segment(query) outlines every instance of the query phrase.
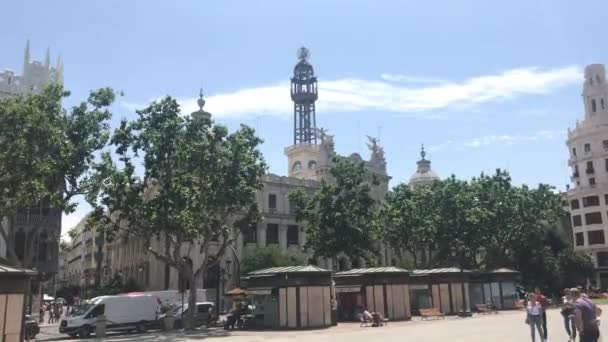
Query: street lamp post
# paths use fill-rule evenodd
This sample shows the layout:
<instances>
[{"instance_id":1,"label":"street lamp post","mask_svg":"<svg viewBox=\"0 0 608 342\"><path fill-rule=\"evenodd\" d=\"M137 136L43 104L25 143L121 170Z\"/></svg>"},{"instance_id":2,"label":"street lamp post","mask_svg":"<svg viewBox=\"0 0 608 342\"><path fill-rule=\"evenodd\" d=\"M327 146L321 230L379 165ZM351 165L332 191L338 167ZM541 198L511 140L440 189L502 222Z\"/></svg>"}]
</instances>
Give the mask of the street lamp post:
<instances>
[{"instance_id":1,"label":"street lamp post","mask_svg":"<svg viewBox=\"0 0 608 342\"><path fill-rule=\"evenodd\" d=\"M223 287L224 276L227 276L227 280L230 276L230 268L232 261L228 257L225 262L226 264L226 269L221 267L221 261L217 263L217 269L216 300L216 317L220 318L219 317L221 311L220 310L221 302L222 304L221 298ZM228 271L225 270L228 269Z\"/></svg>"},{"instance_id":2,"label":"street lamp post","mask_svg":"<svg viewBox=\"0 0 608 342\"><path fill-rule=\"evenodd\" d=\"M461 284L461 293L462 301L461 311L457 314L461 317L471 317L472 315L467 311L466 306L465 280L464 271L464 260L465 256L464 252L458 251L453 251L452 259L457 263L460 272Z\"/></svg>"}]
</instances>

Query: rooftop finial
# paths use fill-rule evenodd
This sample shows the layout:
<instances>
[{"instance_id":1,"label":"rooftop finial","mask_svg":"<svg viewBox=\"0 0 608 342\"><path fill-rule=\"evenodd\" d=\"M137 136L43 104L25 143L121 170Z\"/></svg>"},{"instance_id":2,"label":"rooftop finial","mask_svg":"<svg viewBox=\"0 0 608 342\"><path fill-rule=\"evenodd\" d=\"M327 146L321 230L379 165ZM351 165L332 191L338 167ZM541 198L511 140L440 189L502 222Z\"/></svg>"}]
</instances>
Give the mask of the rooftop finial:
<instances>
[{"instance_id":1,"label":"rooftop finial","mask_svg":"<svg viewBox=\"0 0 608 342\"><path fill-rule=\"evenodd\" d=\"M203 90L201 86L199 94L199 99L197 101L199 108L202 111L205 104L205 100L203 98Z\"/></svg>"},{"instance_id":2,"label":"rooftop finial","mask_svg":"<svg viewBox=\"0 0 608 342\"><path fill-rule=\"evenodd\" d=\"M425 160L426 153L424 149L424 144L421 145L421 150L420 154L422 158L422 160Z\"/></svg>"},{"instance_id":3,"label":"rooftop finial","mask_svg":"<svg viewBox=\"0 0 608 342\"><path fill-rule=\"evenodd\" d=\"M310 57L310 53L308 49L305 47L301 47L298 51L297 56L298 54L298 59L300 59L302 61L306 61Z\"/></svg>"}]
</instances>

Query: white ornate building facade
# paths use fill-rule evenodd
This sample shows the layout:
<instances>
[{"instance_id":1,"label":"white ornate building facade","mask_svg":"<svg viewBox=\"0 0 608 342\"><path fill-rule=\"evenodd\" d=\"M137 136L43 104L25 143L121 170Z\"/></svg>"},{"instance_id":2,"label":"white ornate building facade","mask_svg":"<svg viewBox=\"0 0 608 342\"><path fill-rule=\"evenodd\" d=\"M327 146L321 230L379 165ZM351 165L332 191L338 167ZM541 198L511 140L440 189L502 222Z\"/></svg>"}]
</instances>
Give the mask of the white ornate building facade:
<instances>
[{"instance_id":1,"label":"white ornate building facade","mask_svg":"<svg viewBox=\"0 0 608 342\"><path fill-rule=\"evenodd\" d=\"M33 245L34 263L39 271L47 278L57 272L58 266L58 245L61 228L61 211L54 208L49 207L48 201L42 200L29 207L20 209L13 219L13 229L9 229L9 219L0 217L0 229L4 229L10 241L4 241L0 236L0 262L7 257L7 245L13 245L18 258L22 260L27 252L27 244ZM54 83L63 84L63 63L59 56L56 67L51 66L50 50L47 50L44 62L31 59L29 40L26 45L21 76L10 70L0 71L0 98L34 93L38 93L47 86Z\"/></svg>"},{"instance_id":2,"label":"white ornate building facade","mask_svg":"<svg viewBox=\"0 0 608 342\"><path fill-rule=\"evenodd\" d=\"M585 67L583 90L583 99L585 114L582 121L577 121L575 128L568 130L567 144L570 155L568 163L572 170L572 178L573 186L567 193L570 210L575 250L586 253L592 257L596 268L595 283L604 290L608 287L608 245L606 238L608 223L608 86L606 82L606 74L604 66L600 64L593 64Z\"/></svg>"},{"instance_id":3,"label":"white ornate building facade","mask_svg":"<svg viewBox=\"0 0 608 342\"><path fill-rule=\"evenodd\" d=\"M31 60L30 47L29 39L26 44L23 63L22 74L18 75L13 71L8 69L0 73L0 97L12 96L38 92L53 83L63 84L63 64L61 56L58 57L56 67L51 66L50 50L47 49L44 62L36 60Z\"/></svg>"},{"instance_id":4,"label":"white ornate building facade","mask_svg":"<svg viewBox=\"0 0 608 342\"><path fill-rule=\"evenodd\" d=\"M315 102L317 98L317 82L312 65L308 61L308 51L302 48L291 81L291 96L294 103L294 135L293 144L284 149L289 168L288 176L268 174L264 177L263 187L256 195L258 206L262 212L262 219L253 230L246 234L241 234L235 229L238 236L232 250L227 251L220 263L222 268L229 267L232 275L239 273L237 259L242 261L253 248L267 246L275 246L301 256L308 260L311 254L304 251L306 240L306 226L295 220L294 208L289 204L288 195L295 190L315 191L322 179L330 180L329 170L332 158L335 154L334 137L316 126ZM121 274L124 280L134 279L146 290L178 289L178 273L143 250L143 240L125 237L103 247L102 278L115 274ZM369 137L371 158L365 162L357 152L350 155L353 160L363 162L370 173L375 175L380 185L372 185L371 196L378 201L382 201L388 191L388 183L390 178L387 174L383 148L378 143L377 139ZM352 261L342 255L336 264L330 260L316 260L321 267L340 270L363 265L363 261L356 260ZM203 276L202 288L216 288L217 280L208 274ZM390 251L383 247L380 260L382 266L391 263ZM163 251L164 243L161 238L151 242L151 247L158 251ZM199 102L200 110L191 115L212 115L203 110L204 102L201 95ZM203 262L201 255L190 255L195 267ZM223 287L228 288L234 283L235 277L225 280Z\"/></svg>"}]
</instances>

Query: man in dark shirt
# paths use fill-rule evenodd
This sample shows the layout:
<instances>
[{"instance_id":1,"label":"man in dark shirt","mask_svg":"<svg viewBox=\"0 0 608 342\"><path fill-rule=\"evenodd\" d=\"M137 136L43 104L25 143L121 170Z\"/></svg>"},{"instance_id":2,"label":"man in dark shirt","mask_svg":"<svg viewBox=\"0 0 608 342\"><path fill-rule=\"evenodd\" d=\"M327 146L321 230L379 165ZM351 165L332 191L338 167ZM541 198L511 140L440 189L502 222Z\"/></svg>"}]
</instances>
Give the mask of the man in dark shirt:
<instances>
[{"instance_id":1,"label":"man in dark shirt","mask_svg":"<svg viewBox=\"0 0 608 342\"><path fill-rule=\"evenodd\" d=\"M597 342L599 338L599 329L597 320L597 316L601 315L602 310L598 307L588 298L582 297L580 292L576 287L571 290L571 296L574 301L575 317L575 321L580 337L580 342Z\"/></svg>"},{"instance_id":2,"label":"man in dark shirt","mask_svg":"<svg viewBox=\"0 0 608 342\"><path fill-rule=\"evenodd\" d=\"M547 323L546 309L548 308L549 304L548 300L547 300L546 296L543 295L539 287L536 287L535 292L537 302L539 302L540 303L542 307L542 311L541 316L542 314L543 341L546 341L548 336Z\"/></svg>"}]
</instances>

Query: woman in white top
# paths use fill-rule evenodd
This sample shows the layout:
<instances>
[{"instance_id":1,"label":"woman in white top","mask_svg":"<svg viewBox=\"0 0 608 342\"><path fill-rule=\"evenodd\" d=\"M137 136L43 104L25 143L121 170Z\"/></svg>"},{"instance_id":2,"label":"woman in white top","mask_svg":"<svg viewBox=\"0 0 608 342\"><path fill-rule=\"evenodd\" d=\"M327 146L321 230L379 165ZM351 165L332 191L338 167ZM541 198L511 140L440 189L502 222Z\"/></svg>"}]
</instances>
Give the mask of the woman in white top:
<instances>
[{"instance_id":1,"label":"woman in white top","mask_svg":"<svg viewBox=\"0 0 608 342\"><path fill-rule=\"evenodd\" d=\"M542 307L540 303L536 301L536 297L534 293L530 293L528 299L526 323L529 324L531 331L532 342L535 342L535 326L539 334L539 337L545 342L542 337L543 336L542 331Z\"/></svg>"}]
</instances>

